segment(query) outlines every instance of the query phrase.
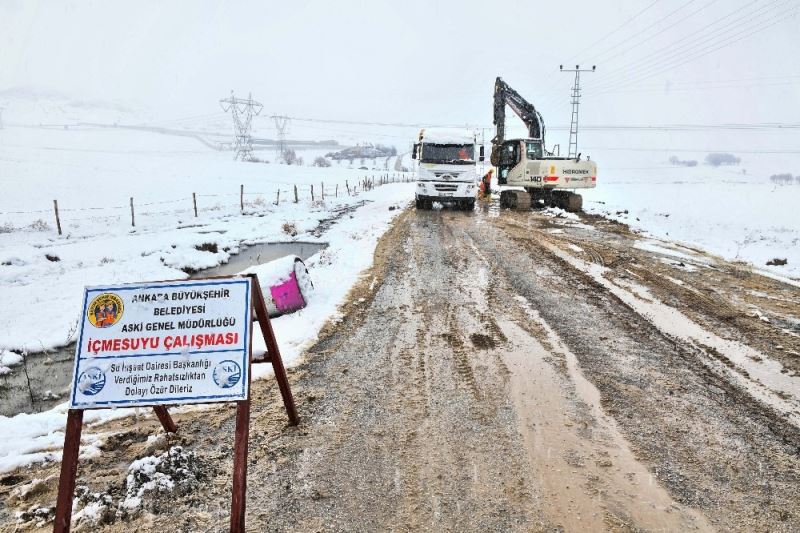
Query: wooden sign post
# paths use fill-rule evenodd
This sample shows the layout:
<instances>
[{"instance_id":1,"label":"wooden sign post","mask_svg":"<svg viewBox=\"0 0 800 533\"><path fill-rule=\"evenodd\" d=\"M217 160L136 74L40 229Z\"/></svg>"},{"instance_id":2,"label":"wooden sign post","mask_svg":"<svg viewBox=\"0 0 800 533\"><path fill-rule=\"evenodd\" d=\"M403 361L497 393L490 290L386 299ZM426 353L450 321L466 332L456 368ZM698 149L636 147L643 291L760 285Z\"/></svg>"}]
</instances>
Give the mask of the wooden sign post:
<instances>
[{"instance_id":1,"label":"wooden sign post","mask_svg":"<svg viewBox=\"0 0 800 533\"><path fill-rule=\"evenodd\" d=\"M66 429L53 532L69 532L76 479L84 410L111 407L152 407L165 431L176 432L177 428L167 409L169 405L236 401L237 405L234 444L233 479L230 532L245 532L247 462L249 433L251 368L253 363L271 363L290 423L297 426L299 419L257 275L133 284L110 287L88 287L85 292L83 315L78 340ZM267 348L264 357L252 360L252 328L256 317Z\"/></svg>"}]
</instances>

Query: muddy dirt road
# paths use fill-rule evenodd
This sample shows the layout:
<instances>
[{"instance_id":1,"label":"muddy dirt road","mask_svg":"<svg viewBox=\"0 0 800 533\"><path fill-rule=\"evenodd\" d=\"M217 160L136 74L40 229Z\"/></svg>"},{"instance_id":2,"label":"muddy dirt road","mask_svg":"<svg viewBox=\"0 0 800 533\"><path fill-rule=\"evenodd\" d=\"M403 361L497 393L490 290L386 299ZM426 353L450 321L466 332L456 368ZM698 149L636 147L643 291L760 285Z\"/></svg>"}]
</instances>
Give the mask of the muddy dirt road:
<instances>
[{"instance_id":1,"label":"muddy dirt road","mask_svg":"<svg viewBox=\"0 0 800 533\"><path fill-rule=\"evenodd\" d=\"M299 428L287 427L272 382L254 383L247 528L254 531L689 531L694 530L797 531L800 527L800 289L697 251L642 239L616 224L584 215L580 221L535 213L501 212L484 207L471 213L452 211L407 211L380 242L373 267L356 287L338 322L329 325L290 376L303 421ZM152 513L107 516L101 520L108 530L226 531L233 409L216 407L177 414L180 436L147 441L158 430L156 421L124 419L93 430L120 433L106 443L103 454L83 461L78 484L117 497L130 460L177 443L196 452L208 481L186 496L169 495ZM6 506L0 510L0 522L11 531L14 512L54 500L56 464L19 472L5 484ZM45 480L31 496L8 496L35 477ZM80 522L77 529L96 530L99 523Z\"/></svg>"}]
</instances>

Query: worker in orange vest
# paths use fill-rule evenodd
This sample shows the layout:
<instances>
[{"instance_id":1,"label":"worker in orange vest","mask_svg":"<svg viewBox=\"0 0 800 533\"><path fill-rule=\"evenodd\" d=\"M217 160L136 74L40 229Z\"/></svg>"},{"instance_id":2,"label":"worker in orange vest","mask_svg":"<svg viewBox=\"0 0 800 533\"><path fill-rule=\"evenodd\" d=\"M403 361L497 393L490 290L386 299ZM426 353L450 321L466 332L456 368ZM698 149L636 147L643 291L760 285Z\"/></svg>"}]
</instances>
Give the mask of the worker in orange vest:
<instances>
[{"instance_id":1,"label":"worker in orange vest","mask_svg":"<svg viewBox=\"0 0 800 533\"><path fill-rule=\"evenodd\" d=\"M479 189L482 196L486 196L488 197L491 193L491 180L493 172L493 169L489 169L489 171L482 177Z\"/></svg>"}]
</instances>

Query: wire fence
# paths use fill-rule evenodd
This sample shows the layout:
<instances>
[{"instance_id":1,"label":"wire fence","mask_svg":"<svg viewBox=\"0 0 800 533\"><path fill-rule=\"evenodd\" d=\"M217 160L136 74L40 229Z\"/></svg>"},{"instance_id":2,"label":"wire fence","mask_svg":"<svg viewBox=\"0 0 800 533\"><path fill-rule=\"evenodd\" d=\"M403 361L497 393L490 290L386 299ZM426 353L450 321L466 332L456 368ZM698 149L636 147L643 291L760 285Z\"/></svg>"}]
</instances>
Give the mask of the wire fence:
<instances>
[{"instance_id":1,"label":"wire fence","mask_svg":"<svg viewBox=\"0 0 800 533\"><path fill-rule=\"evenodd\" d=\"M255 191L245 190L244 184L240 184L238 192L222 193L200 193L192 192L191 196L159 201L136 202L134 197L130 197L127 205L109 205L72 207L59 205L58 199L53 199L52 208L46 209L0 211L0 217L27 215L43 215L40 219L27 226L43 228L48 226L46 219L47 213L53 217L59 235L63 235L62 223L78 223L82 221L123 220L133 228L143 218L174 214L198 218L200 213L218 211L236 206L230 199L238 197L238 209L240 216L253 214L270 205L278 206L282 204L308 202L312 204L326 200L351 197L379 186L394 183L408 183L414 179L406 173L387 173L378 175L366 176L352 183L346 179L344 183L294 184L274 184L279 186L271 191ZM15 227L11 221L0 225L0 233L7 233L22 228ZM223 199L210 205L208 200L215 198ZM175 206L165 210L160 206Z\"/></svg>"}]
</instances>

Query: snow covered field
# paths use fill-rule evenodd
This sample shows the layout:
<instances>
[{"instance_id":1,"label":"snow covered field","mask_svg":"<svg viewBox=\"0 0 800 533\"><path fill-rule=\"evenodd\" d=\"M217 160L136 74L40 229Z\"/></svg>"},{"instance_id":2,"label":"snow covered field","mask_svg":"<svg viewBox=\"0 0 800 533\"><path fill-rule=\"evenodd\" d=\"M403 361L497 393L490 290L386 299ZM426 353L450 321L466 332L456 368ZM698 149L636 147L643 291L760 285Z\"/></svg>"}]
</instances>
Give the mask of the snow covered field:
<instances>
[{"instance_id":1,"label":"snow covered field","mask_svg":"<svg viewBox=\"0 0 800 533\"><path fill-rule=\"evenodd\" d=\"M389 184L360 195L359 199L370 202L335 224L324 236L329 246L306 262L315 287L307 308L292 314L274 319L273 324L284 362L289 366L296 362L303 349L315 340L320 329L328 319L335 318L338 306L343 302L349 290L358 279L362 271L371 265L374 248L392 220L401 210L388 208L407 204L414 187L408 184ZM67 407L66 403L48 411L0 418L0 433L6 437L0 442L0 473L9 471L21 465L59 458ZM133 409L87 411L86 423L98 422L133 414ZM88 433L84 437L88 447L81 453L92 454L105 435ZM77 289L78 301L72 301L66 295L62 300L69 317L74 317L74 310L80 308L81 289ZM256 380L272 373L269 365L255 366L253 375ZM133 260L126 270L129 279L145 279L148 274L137 275ZM254 339L254 352L264 351L263 340L256 335ZM252 217L268 228L272 225L257 217ZM279 229L273 233L278 236Z\"/></svg>"},{"instance_id":2,"label":"snow covered field","mask_svg":"<svg viewBox=\"0 0 800 533\"><path fill-rule=\"evenodd\" d=\"M771 173L790 166L775 166L775 156L742 156L742 162L735 166L713 167L702 164L702 155L698 166L690 168L670 165L666 161L668 156L660 153L655 163L650 159L616 161L610 157L599 162L597 188L585 194L584 209L588 212L607 216L655 237L676 241L717 254L727 259L746 261L761 269L783 277L800 278L800 217L796 211L800 201L800 183L777 185L768 180ZM786 266L767 266L766 262L774 258L788 259Z\"/></svg>"},{"instance_id":3,"label":"snow covered field","mask_svg":"<svg viewBox=\"0 0 800 533\"><path fill-rule=\"evenodd\" d=\"M306 309L275 320L275 329L285 362L291 364L335 312L362 271L370 266L375 245L394 217L413 197L413 184L387 184L365 192L358 182L377 173L339 167L321 168L233 162L231 153L212 150L193 139L117 129L53 129L8 127L0 132L0 173L5 192L0 198L0 282L4 306L0 306L0 348L34 352L65 345L72 341L84 285L187 277L186 271L210 267L227 261L244 244L281 241L325 241L329 246L306 261L316 288ZM63 441L66 403L46 412L0 418L0 472L53 456ZM20 358L10 351L1 351L3 367L17 372ZM310 233L322 220L341 216L320 238ZM128 411L91 412L89 422L128 415ZM51 200L59 199L63 236L57 234ZM129 197L135 197L135 227L131 227ZM261 377L272 370L257 366L253 376ZM244 214L240 209L240 185L244 185ZM192 192L197 196L198 215L193 215ZM299 203L294 203L294 186L298 187ZM348 206L356 210L339 215Z\"/></svg>"},{"instance_id":4,"label":"snow covered field","mask_svg":"<svg viewBox=\"0 0 800 533\"><path fill-rule=\"evenodd\" d=\"M323 168L232 162L231 153L211 150L193 139L114 129L72 129L8 128L0 131L0 171L6 193L0 196L0 279L6 304L0 311L0 347L37 352L68 343L75 320L76 303L84 285L151 279L173 279L187 276L182 269L202 269L224 262L243 243L294 240L282 225L293 225L299 238L339 208L381 194L347 194L361 179L378 173L337 167ZM48 321L23 323L17 319L24 309L48 309ZM52 200L58 199L63 235L58 237ZM135 227L131 226L130 197L134 197ZM240 188L244 186L244 217L240 212ZM410 198L409 194L395 192L398 204ZM198 216L194 215L192 193L196 193ZM298 204L294 203L294 187L298 187Z\"/></svg>"}]
</instances>

